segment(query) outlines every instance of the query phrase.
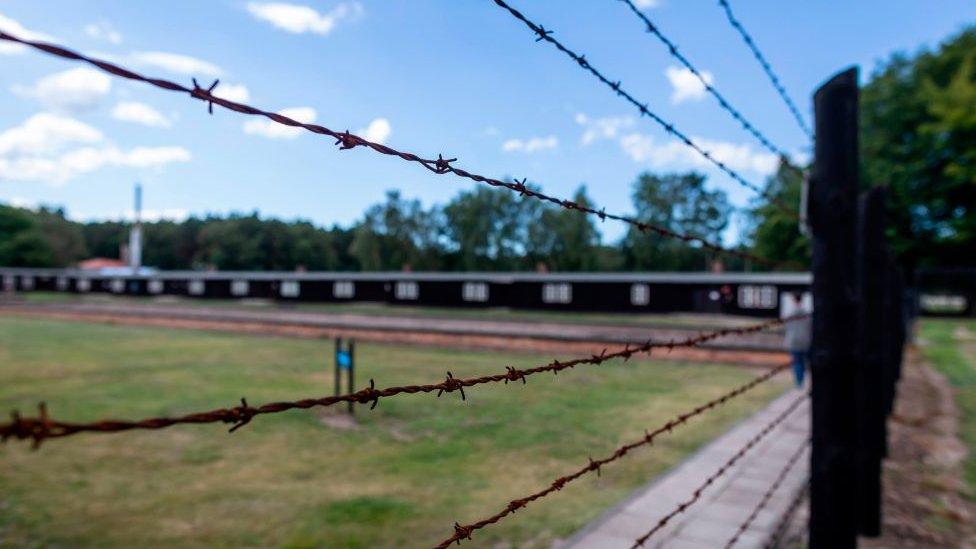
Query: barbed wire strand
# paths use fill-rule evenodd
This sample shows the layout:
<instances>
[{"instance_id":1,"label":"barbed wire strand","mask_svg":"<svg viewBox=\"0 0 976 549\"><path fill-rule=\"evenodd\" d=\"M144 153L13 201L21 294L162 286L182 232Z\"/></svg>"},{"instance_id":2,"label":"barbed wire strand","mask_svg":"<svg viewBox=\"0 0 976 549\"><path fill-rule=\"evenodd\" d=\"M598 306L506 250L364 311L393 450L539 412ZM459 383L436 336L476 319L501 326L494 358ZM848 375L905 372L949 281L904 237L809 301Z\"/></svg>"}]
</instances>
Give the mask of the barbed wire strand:
<instances>
[{"instance_id":1,"label":"barbed wire strand","mask_svg":"<svg viewBox=\"0 0 976 549\"><path fill-rule=\"evenodd\" d=\"M637 346L625 345L622 349L608 353L605 348L600 354L563 361L555 360L545 365L521 370L508 365L504 373L471 378L457 378L448 370L445 380L439 383L423 385L396 386L378 390L371 378L369 387L355 392L328 397L269 403L256 407L249 406L245 398L241 398L241 405L230 408L222 408L175 417L157 417L139 420L103 420L86 423L75 423L53 420L48 416L46 403L39 403L37 417L24 417L17 411L12 412L12 421L0 424L0 439L30 440L36 449L47 439L64 437L84 432L114 433L132 430L156 430L180 424L197 424L220 423L232 424L231 433L249 423L255 416L316 407L326 407L345 402L370 403L374 409L380 399L402 394L409 394L437 392L437 396L456 391L465 399L464 388L483 384L521 381L525 383L527 377L544 372L555 373L581 365L600 365L607 361L621 358L628 361L634 354L649 353L656 349L668 349L697 346L720 337L753 333L808 316L804 314L769 321L739 328L728 328L700 334L682 340L652 341Z\"/></svg>"},{"instance_id":2,"label":"barbed wire strand","mask_svg":"<svg viewBox=\"0 0 976 549\"><path fill-rule=\"evenodd\" d=\"M814 140L814 135L810 128L804 120L798 108L792 100L778 77L750 34L745 29L739 20L735 17L727 0L718 0L719 4L723 9L730 24L740 35L766 74L778 94L786 104L792 115L800 128L809 139Z\"/></svg>"},{"instance_id":3,"label":"barbed wire strand","mask_svg":"<svg viewBox=\"0 0 976 549\"><path fill-rule=\"evenodd\" d=\"M437 549L444 549L455 543L460 544L462 539L470 539L475 531L497 522L525 507L530 503L560 490L567 484L591 472L599 473L601 467L622 458L630 451L645 445L651 445L658 435L671 432L675 428L686 423L691 419L740 395L775 376L791 366L789 364L782 364L771 369L743 385L689 411L679 415L652 431L646 431L643 437L620 447L606 457L595 460L590 458L588 464L575 472L558 478L545 488L528 496L510 501L502 510L491 516L473 523L462 525L455 523L453 535L436 545Z\"/></svg>"},{"instance_id":4,"label":"barbed wire strand","mask_svg":"<svg viewBox=\"0 0 976 549\"><path fill-rule=\"evenodd\" d=\"M809 476L805 481L801 490L795 495L783 516L774 529L772 536L765 546L765 549L772 549L778 546L781 539L794 517L797 510L809 492L810 486Z\"/></svg>"},{"instance_id":5,"label":"barbed wire strand","mask_svg":"<svg viewBox=\"0 0 976 549\"><path fill-rule=\"evenodd\" d=\"M810 443L807 439L803 444L801 444L782 469L775 480L763 495L760 501L754 508L750 514L739 527L734 535L730 538L725 546L726 549L733 547L739 540L760 513L765 507L793 468L806 451Z\"/></svg>"},{"instance_id":6,"label":"barbed wire strand","mask_svg":"<svg viewBox=\"0 0 976 549\"><path fill-rule=\"evenodd\" d=\"M711 475L693 492L692 497L681 503L672 511L660 519L653 528L635 541L631 548L641 547L649 538L662 529L674 518L699 501L704 491L727 472L756 445L762 440L780 424L802 403L806 400L808 394L802 394L795 399L783 412L778 415L752 438L737 452L717 470Z\"/></svg>"},{"instance_id":7,"label":"barbed wire strand","mask_svg":"<svg viewBox=\"0 0 976 549\"><path fill-rule=\"evenodd\" d=\"M730 101L717 90L698 68L694 66L686 56L681 52L676 44L661 31L659 27L650 20L641 9L636 6L632 0L618 0L625 4L644 24L648 33L652 34L667 48L668 52L698 80L705 90L717 100L721 108L727 112L749 133L769 151L779 157L783 165L802 176L803 170L793 164L788 154L780 147L776 145L768 138L736 108L732 105Z\"/></svg>"},{"instance_id":8,"label":"barbed wire strand","mask_svg":"<svg viewBox=\"0 0 976 549\"><path fill-rule=\"evenodd\" d=\"M677 128L673 124L651 110L647 103L642 103L623 88L621 82L611 80L586 60L584 55L577 54L552 36L553 32L530 20L518 10L512 7L504 0L491 0L497 5L525 24L537 37L536 41L546 41L571 58L584 70L590 73L621 97L638 109L641 115L648 117L664 129L666 133L674 137L695 151L739 184L761 195L788 214L796 216L795 209L788 206L779 199L757 185L747 180L724 162L718 159Z\"/></svg>"},{"instance_id":9,"label":"barbed wire strand","mask_svg":"<svg viewBox=\"0 0 976 549\"><path fill-rule=\"evenodd\" d=\"M310 132L335 138L339 150L347 150L362 146L384 155L397 157L406 161L419 164L434 174L442 175L448 173L494 187L505 188L522 196L544 201L569 210L574 210L597 217L602 221L608 219L625 223L641 231L683 241L719 254L732 256L770 266L787 266L789 262L780 262L764 258L741 250L725 248L702 237L647 223L626 215L607 213L605 209L597 209L580 203L546 194L527 185L527 179L507 181L472 173L453 165L457 158L425 158L365 139L348 131L338 132L318 124L300 122L287 116L229 100L213 95L218 81L205 88L194 79L192 88L164 79L148 77L106 61L89 57L58 45L19 38L0 30L0 39L20 43L62 58L85 62L115 76L146 83L165 90L183 93L208 104L208 111L212 114L214 104L245 115L260 116L286 126L302 128Z\"/></svg>"}]
</instances>

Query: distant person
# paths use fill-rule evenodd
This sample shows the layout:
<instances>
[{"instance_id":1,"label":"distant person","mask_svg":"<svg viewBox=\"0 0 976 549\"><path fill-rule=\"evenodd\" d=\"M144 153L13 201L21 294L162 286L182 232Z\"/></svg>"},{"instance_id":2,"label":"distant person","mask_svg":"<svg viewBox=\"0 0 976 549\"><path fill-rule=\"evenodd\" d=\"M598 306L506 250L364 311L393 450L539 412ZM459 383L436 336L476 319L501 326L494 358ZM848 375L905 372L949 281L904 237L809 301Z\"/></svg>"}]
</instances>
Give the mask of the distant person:
<instances>
[{"instance_id":1,"label":"distant person","mask_svg":"<svg viewBox=\"0 0 976 549\"><path fill-rule=\"evenodd\" d=\"M806 369L810 358L810 348L812 336L812 319L808 316L788 321L784 324L785 331L784 343L791 356L795 382L798 388L803 386ZM783 312L783 318L811 313L803 304L802 295L798 292L789 293L787 305Z\"/></svg>"}]
</instances>

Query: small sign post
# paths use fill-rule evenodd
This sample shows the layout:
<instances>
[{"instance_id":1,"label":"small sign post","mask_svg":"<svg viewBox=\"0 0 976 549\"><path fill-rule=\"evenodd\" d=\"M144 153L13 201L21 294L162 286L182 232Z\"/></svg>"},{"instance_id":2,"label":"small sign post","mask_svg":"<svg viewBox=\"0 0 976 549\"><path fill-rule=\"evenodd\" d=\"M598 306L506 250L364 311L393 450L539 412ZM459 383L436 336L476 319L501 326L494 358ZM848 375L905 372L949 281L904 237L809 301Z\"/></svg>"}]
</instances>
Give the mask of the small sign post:
<instances>
[{"instance_id":1,"label":"small sign post","mask_svg":"<svg viewBox=\"0 0 976 549\"><path fill-rule=\"evenodd\" d=\"M350 339L344 349L342 338L336 338L335 342L334 365L334 392L335 396L339 396L341 389L341 374L343 371L347 372L347 385L349 394L354 392L355 345L355 341ZM354 402L350 401L348 404L348 411L351 416L354 412Z\"/></svg>"}]
</instances>

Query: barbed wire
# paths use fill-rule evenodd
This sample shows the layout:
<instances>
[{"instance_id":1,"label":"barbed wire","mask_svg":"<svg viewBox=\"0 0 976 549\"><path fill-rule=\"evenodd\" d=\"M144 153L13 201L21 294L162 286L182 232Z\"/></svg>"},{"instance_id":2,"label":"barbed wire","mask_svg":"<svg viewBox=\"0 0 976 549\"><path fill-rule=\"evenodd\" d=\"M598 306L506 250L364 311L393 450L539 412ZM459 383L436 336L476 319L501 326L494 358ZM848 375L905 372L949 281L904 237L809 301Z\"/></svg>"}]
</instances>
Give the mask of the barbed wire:
<instances>
[{"instance_id":1,"label":"barbed wire","mask_svg":"<svg viewBox=\"0 0 976 549\"><path fill-rule=\"evenodd\" d=\"M786 511L774 529L773 534L765 546L765 549L772 549L778 545L782 537L793 518L798 508L809 492L810 486L809 476L805 481L801 490L799 490L790 503Z\"/></svg>"},{"instance_id":2,"label":"barbed wire","mask_svg":"<svg viewBox=\"0 0 976 549\"><path fill-rule=\"evenodd\" d=\"M637 108L642 116L647 116L665 130L664 131L695 151L739 184L759 194L782 209L785 213L796 216L795 211L778 198L772 195L757 185L747 180L724 162L716 158L712 154L696 143L684 133L676 128L673 124L651 110L646 103L641 102L623 88L621 82L611 80L587 61L584 55L577 54L552 36L553 32L530 20L518 10L512 7L504 0L491 0L497 5L525 24L537 37L536 41L546 41L571 58L584 70L590 73L607 86L618 95Z\"/></svg>"},{"instance_id":3,"label":"barbed wire","mask_svg":"<svg viewBox=\"0 0 976 549\"><path fill-rule=\"evenodd\" d=\"M673 518L682 513L699 501L703 492L717 480L730 470L733 465L781 423L802 403L806 400L808 394L802 394L793 401L783 412L778 415L752 438L737 452L717 470L704 481L693 493L691 498L681 503L672 511L660 519L655 526L633 543L632 548L640 547L654 534L666 526Z\"/></svg>"},{"instance_id":4,"label":"barbed wire","mask_svg":"<svg viewBox=\"0 0 976 549\"><path fill-rule=\"evenodd\" d=\"M776 145L768 138L720 93L700 71L690 61L679 49L677 45L662 32L659 27L655 24L630 0L621 0L642 22L649 33L653 35L664 44L670 55L680 63L698 80L705 90L717 100L721 108L727 112L749 133L769 151L779 157L784 166L797 173L803 175L803 170L794 165L785 151Z\"/></svg>"},{"instance_id":5,"label":"barbed wire","mask_svg":"<svg viewBox=\"0 0 976 549\"><path fill-rule=\"evenodd\" d=\"M789 362L773 368L743 385L689 411L679 415L652 431L646 431L643 437L620 447L606 457L596 460L590 458L588 464L575 472L558 478L545 488L528 496L510 501L504 509L491 516L473 523L462 525L455 523L453 535L436 545L438 549L446 548L455 543L459 544L464 538L469 540L475 531L498 522L534 501L561 490L565 485L591 472L599 473L602 466L620 459L632 450L645 445L651 445L656 437L664 433L670 433L674 428L686 423L691 419L746 392L790 367Z\"/></svg>"},{"instance_id":6,"label":"barbed wire","mask_svg":"<svg viewBox=\"0 0 976 549\"><path fill-rule=\"evenodd\" d=\"M768 503L771 498L809 446L811 441L807 440L797 448L795 452L789 459L777 477L764 494L760 501L754 508L750 514L739 527L734 535L730 538L725 546L726 549L733 547L753 522L761 511Z\"/></svg>"},{"instance_id":7,"label":"barbed wire","mask_svg":"<svg viewBox=\"0 0 976 549\"><path fill-rule=\"evenodd\" d=\"M31 440L33 448L38 448L44 440L64 437L84 432L113 433L135 430L156 430L180 424L200 424L219 423L232 424L231 433L249 423L255 416L316 407L326 407L346 402L377 405L379 400L401 394L409 394L437 392L437 396L456 391L465 399L464 388L491 383L526 382L526 377L545 372L555 373L581 365L600 365L607 361L620 358L627 360L636 354L649 353L653 350L697 346L720 337L753 333L809 316L802 314L739 328L728 328L700 334L682 340L652 341L637 346L625 345L623 349L608 353L606 348L600 354L564 361L554 360L546 365L524 369L508 366L504 373L471 378L456 378L449 370L443 382L423 385L395 386L377 390L372 378L369 387L355 392L327 397L268 403L257 407L250 407L245 398L241 398L241 405L172 417L157 417L139 420L103 420L86 423L75 423L53 420L48 416L46 404L42 401L38 406L38 417L24 417L17 411L12 412L12 421L0 424L0 439Z\"/></svg>"},{"instance_id":8,"label":"barbed wire","mask_svg":"<svg viewBox=\"0 0 976 549\"><path fill-rule=\"evenodd\" d=\"M760 50L751 36L734 15L727 0L718 0L719 4L723 9L730 24L740 35L770 80L775 89L787 106L800 128L809 139L814 139L813 133L804 120L799 110L789 96L785 88L767 60Z\"/></svg>"},{"instance_id":9,"label":"barbed wire","mask_svg":"<svg viewBox=\"0 0 976 549\"><path fill-rule=\"evenodd\" d=\"M419 164L434 174L441 175L448 173L494 187L505 188L522 196L544 201L566 209L597 217L602 221L609 219L625 223L641 231L697 245L715 253L737 257L773 267L789 265L786 263L767 259L741 250L725 248L702 237L651 224L626 215L607 213L605 209L598 209L580 203L546 194L527 185L527 179L506 181L473 173L453 165L457 158L446 158L441 154L435 159L421 157L413 153L401 151L379 143L370 141L349 131L339 132L318 124L300 122L287 116L225 99L213 94L217 81L204 89L194 78L192 88L164 79L148 77L106 61L89 57L58 45L19 38L0 29L0 39L20 43L62 58L85 62L115 76L146 83L165 90L183 93L208 104L208 111L212 114L214 104L245 115L260 116L287 126L305 129L310 132L335 138L339 150L347 150L362 146L382 154Z\"/></svg>"}]
</instances>

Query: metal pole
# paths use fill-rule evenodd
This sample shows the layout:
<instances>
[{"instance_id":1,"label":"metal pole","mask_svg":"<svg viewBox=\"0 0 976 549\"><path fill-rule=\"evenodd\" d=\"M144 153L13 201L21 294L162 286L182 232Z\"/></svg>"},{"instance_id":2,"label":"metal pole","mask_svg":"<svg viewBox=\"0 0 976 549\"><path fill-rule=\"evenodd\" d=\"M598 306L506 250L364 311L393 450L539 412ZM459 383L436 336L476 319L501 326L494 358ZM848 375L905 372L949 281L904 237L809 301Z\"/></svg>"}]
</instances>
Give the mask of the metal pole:
<instances>
[{"instance_id":1,"label":"metal pole","mask_svg":"<svg viewBox=\"0 0 976 549\"><path fill-rule=\"evenodd\" d=\"M886 404L887 387L885 337L885 299L888 262L884 230L884 189L876 187L864 192L858 203L856 255L857 263L858 312L857 317L858 360L859 366L856 370L857 398L857 474L859 531L863 536L878 537L881 531L881 459L885 452Z\"/></svg>"},{"instance_id":2,"label":"metal pole","mask_svg":"<svg viewBox=\"0 0 976 549\"><path fill-rule=\"evenodd\" d=\"M340 360L339 356L342 349L342 338L335 338L334 361L334 395L339 396L341 388L340 369Z\"/></svg>"},{"instance_id":3,"label":"metal pole","mask_svg":"<svg viewBox=\"0 0 976 549\"><path fill-rule=\"evenodd\" d=\"M816 122L815 157L810 187L810 217L813 234L813 284L814 306L812 349L812 432L809 546L813 549L842 549L855 547L857 531L855 461L856 426L855 377L857 365L854 354L856 327L854 249L855 223L858 177L858 69L851 68L833 77L814 94Z\"/></svg>"},{"instance_id":4,"label":"metal pole","mask_svg":"<svg viewBox=\"0 0 976 549\"><path fill-rule=\"evenodd\" d=\"M355 392L354 376L355 366L355 340L349 339L347 350L349 363L348 366L348 392L351 393ZM354 415L354 402L350 401L348 404L348 411L350 415Z\"/></svg>"}]
</instances>

